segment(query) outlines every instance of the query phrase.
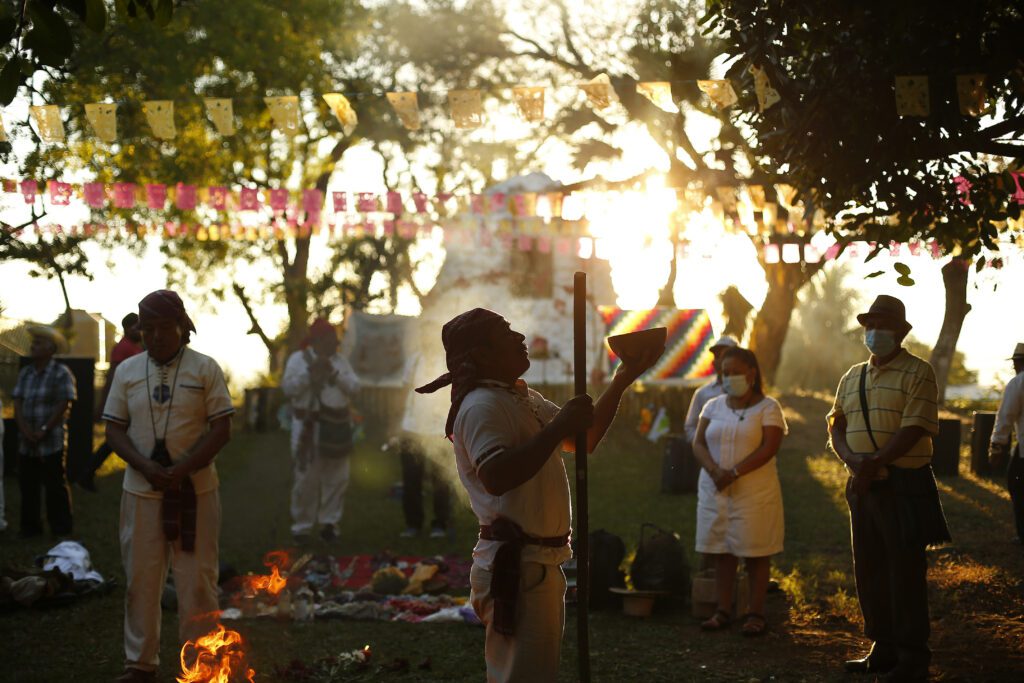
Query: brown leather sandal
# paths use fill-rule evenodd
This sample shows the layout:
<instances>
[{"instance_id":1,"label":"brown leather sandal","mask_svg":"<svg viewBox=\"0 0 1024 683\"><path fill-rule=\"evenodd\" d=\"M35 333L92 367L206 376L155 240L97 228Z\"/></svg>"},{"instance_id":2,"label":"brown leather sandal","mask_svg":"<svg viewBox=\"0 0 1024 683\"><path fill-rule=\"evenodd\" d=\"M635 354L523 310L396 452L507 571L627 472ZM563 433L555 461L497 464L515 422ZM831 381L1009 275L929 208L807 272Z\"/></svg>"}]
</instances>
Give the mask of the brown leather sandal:
<instances>
[{"instance_id":1,"label":"brown leather sandal","mask_svg":"<svg viewBox=\"0 0 1024 683\"><path fill-rule=\"evenodd\" d=\"M717 631L726 629L730 627L732 622L730 614L719 608L710 618L701 623L701 630L706 631Z\"/></svg>"}]
</instances>

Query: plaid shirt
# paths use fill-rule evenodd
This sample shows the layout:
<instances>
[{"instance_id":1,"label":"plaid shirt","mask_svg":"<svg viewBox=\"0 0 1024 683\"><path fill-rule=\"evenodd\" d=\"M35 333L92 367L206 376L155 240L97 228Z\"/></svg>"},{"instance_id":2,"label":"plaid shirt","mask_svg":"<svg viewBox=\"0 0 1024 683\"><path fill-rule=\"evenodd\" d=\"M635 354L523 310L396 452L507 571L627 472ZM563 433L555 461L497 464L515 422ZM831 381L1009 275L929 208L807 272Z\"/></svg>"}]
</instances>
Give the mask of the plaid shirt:
<instances>
[{"instance_id":1,"label":"plaid shirt","mask_svg":"<svg viewBox=\"0 0 1024 683\"><path fill-rule=\"evenodd\" d=\"M49 420L60 403L77 399L76 384L73 374L66 366L51 359L42 371L37 371L33 363L21 369L13 394L13 398L22 400L21 412L31 429L38 430ZM34 450L26 439L20 439L19 449L22 454L41 456L63 451L67 444L65 425L67 414L56 427L47 432L38 445Z\"/></svg>"}]
</instances>

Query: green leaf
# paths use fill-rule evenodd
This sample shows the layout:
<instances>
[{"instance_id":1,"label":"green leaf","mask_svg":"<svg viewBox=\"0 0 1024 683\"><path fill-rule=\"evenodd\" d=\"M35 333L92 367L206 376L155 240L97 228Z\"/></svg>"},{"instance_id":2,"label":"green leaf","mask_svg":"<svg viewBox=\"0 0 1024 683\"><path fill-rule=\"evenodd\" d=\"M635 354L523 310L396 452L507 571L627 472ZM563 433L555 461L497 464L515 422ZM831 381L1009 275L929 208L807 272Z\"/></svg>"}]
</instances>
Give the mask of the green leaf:
<instances>
[{"instance_id":1,"label":"green leaf","mask_svg":"<svg viewBox=\"0 0 1024 683\"><path fill-rule=\"evenodd\" d=\"M115 0L115 8L118 14L122 19L126 19L134 17L134 3L132 2L130 7L130 0Z\"/></svg>"},{"instance_id":2,"label":"green leaf","mask_svg":"<svg viewBox=\"0 0 1024 683\"><path fill-rule=\"evenodd\" d=\"M21 68L24 61L20 56L14 55L0 71L0 104L7 105L13 100L19 87L23 81L23 75L21 72Z\"/></svg>"},{"instance_id":3,"label":"green leaf","mask_svg":"<svg viewBox=\"0 0 1024 683\"><path fill-rule=\"evenodd\" d=\"M911 271L910 267L905 264L901 262L894 263L894 269L899 273L904 276L909 276Z\"/></svg>"},{"instance_id":4,"label":"green leaf","mask_svg":"<svg viewBox=\"0 0 1024 683\"><path fill-rule=\"evenodd\" d=\"M158 0L155 12L155 23L159 26L165 26L169 24L173 15L173 0Z\"/></svg>"},{"instance_id":5,"label":"green leaf","mask_svg":"<svg viewBox=\"0 0 1024 683\"><path fill-rule=\"evenodd\" d=\"M41 63L48 66L58 67L62 65L72 53L73 43L69 40L65 41L52 39L53 34L44 25L34 24L31 29L25 36L23 42L23 47L32 51L34 57Z\"/></svg>"},{"instance_id":6,"label":"green leaf","mask_svg":"<svg viewBox=\"0 0 1024 683\"><path fill-rule=\"evenodd\" d=\"M875 278L876 277L884 274L886 272L882 270L881 270L870 273L866 277L865 275L865 279Z\"/></svg>"},{"instance_id":7,"label":"green leaf","mask_svg":"<svg viewBox=\"0 0 1024 683\"><path fill-rule=\"evenodd\" d=\"M975 265L975 271L980 272L984 268L986 261L986 257L983 255L978 258L978 259Z\"/></svg>"},{"instance_id":8,"label":"green leaf","mask_svg":"<svg viewBox=\"0 0 1024 683\"><path fill-rule=\"evenodd\" d=\"M34 54L43 64L51 66L61 66L72 53L74 42L72 34L63 16L54 11L37 3L29 4L29 14L32 21L32 26L30 30L25 36L23 46L32 50Z\"/></svg>"},{"instance_id":9,"label":"green leaf","mask_svg":"<svg viewBox=\"0 0 1024 683\"><path fill-rule=\"evenodd\" d=\"M902 276L896 280L898 285L905 286L911 286L915 285L915 281L911 278L907 276Z\"/></svg>"}]
</instances>

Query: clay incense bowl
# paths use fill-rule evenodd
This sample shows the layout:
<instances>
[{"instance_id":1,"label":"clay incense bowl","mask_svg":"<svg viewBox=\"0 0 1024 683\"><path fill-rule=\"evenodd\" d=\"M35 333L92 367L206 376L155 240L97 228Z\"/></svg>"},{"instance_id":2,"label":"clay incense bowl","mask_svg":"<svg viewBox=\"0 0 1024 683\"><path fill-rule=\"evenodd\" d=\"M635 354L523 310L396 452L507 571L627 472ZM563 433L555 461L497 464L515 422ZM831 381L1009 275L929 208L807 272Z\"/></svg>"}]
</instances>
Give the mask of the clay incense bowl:
<instances>
[{"instance_id":1,"label":"clay incense bowl","mask_svg":"<svg viewBox=\"0 0 1024 683\"><path fill-rule=\"evenodd\" d=\"M667 327L656 327L625 334L609 336L606 340L609 347L619 358L635 358L650 352L664 349L667 338Z\"/></svg>"}]
</instances>

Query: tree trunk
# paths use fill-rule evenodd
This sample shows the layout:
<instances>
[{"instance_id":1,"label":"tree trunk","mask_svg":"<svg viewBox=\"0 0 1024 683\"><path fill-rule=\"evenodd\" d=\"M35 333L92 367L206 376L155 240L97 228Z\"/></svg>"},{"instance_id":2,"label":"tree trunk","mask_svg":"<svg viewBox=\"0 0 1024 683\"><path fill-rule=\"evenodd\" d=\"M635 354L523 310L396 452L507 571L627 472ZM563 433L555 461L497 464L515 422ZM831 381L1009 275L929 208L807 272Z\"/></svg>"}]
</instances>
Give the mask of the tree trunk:
<instances>
[{"instance_id":1,"label":"tree trunk","mask_svg":"<svg viewBox=\"0 0 1024 683\"><path fill-rule=\"evenodd\" d=\"M310 238L300 237L295 240L295 253L292 259L288 262L284 242L280 242L279 249L285 259L284 272L284 296L288 314L288 327L286 343L289 351L298 348L308 329L308 291L309 287L308 274L308 266Z\"/></svg>"},{"instance_id":2,"label":"tree trunk","mask_svg":"<svg viewBox=\"0 0 1024 683\"><path fill-rule=\"evenodd\" d=\"M967 287L970 265L970 260L953 258L941 268L945 292L945 308L943 322L930 359L935 372L938 391L938 401L940 405L944 402L945 391L957 344L964 320L971 307L967 300Z\"/></svg>"},{"instance_id":3,"label":"tree trunk","mask_svg":"<svg viewBox=\"0 0 1024 683\"><path fill-rule=\"evenodd\" d=\"M781 353L799 291L822 266L823 262L815 264L787 263L781 262L769 264L762 262L768 284L768 291L764 302L754 320L750 336L749 347L757 356L763 380L769 385L773 383L781 358Z\"/></svg>"},{"instance_id":4,"label":"tree trunk","mask_svg":"<svg viewBox=\"0 0 1024 683\"><path fill-rule=\"evenodd\" d=\"M670 271L666 283L660 291L657 304L659 306L675 308L674 289L678 272L679 248L679 242L678 231L673 228L673 234L671 240L673 252L670 264Z\"/></svg>"}]
</instances>

